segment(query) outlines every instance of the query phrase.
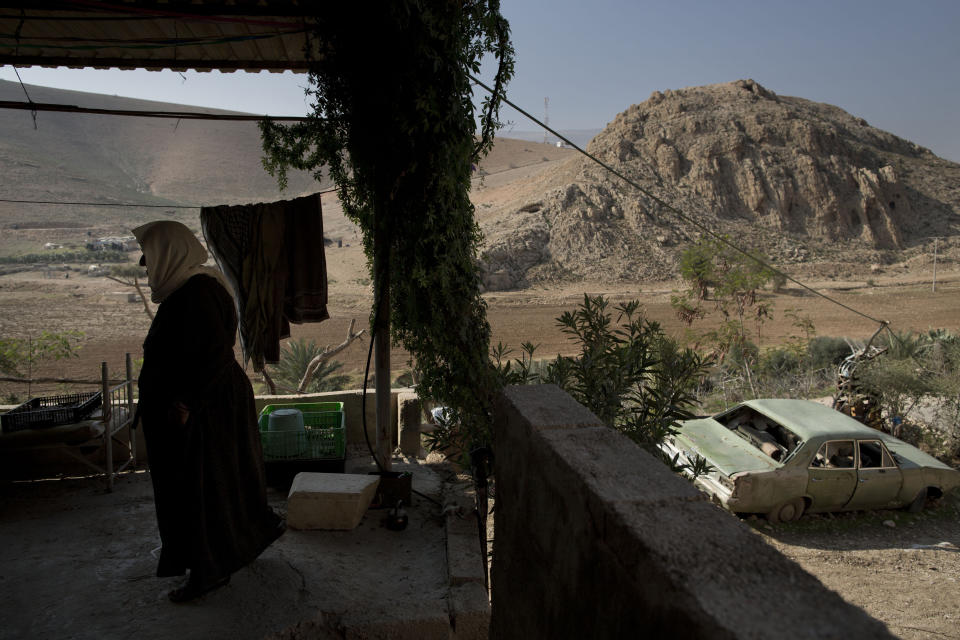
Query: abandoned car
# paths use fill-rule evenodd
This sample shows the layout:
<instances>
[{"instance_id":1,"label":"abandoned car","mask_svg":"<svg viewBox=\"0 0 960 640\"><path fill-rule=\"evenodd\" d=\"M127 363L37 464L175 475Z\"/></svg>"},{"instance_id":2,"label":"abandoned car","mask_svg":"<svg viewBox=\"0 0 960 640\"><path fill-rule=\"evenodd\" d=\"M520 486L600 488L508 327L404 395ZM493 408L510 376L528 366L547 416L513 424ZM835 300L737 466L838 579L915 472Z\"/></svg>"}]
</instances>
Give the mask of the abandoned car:
<instances>
[{"instance_id":1,"label":"abandoned car","mask_svg":"<svg viewBox=\"0 0 960 640\"><path fill-rule=\"evenodd\" d=\"M960 485L960 472L897 438L871 428L824 405L805 400L763 399L744 402L715 416L682 422L678 432L665 440L660 449L679 463L692 467L698 455L711 465L695 482L722 505L734 513L761 513L773 522L795 521L804 513L904 507L916 512L922 509L928 497L937 498Z\"/></svg>"}]
</instances>

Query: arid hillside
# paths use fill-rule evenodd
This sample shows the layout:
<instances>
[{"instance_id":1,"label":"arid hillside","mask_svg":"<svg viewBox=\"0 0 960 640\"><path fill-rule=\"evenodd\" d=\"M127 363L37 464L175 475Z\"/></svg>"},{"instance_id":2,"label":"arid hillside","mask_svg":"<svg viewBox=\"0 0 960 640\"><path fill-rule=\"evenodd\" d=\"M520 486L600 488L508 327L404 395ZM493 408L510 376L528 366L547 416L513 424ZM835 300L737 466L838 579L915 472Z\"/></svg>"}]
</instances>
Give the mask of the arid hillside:
<instances>
[{"instance_id":1,"label":"arid hillside","mask_svg":"<svg viewBox=\"0 0 960 640\"><path fill-rule=\"evenodd\" d=\"M764 250L782 269L854 307L892 322L896 330L958 329L955 300L960 239L955 238L960 197L960 167L868 126L836 108L773 95L748 82L660 93L622 113L588 148L684 212L748 245ZM573 348L555 320L588 292L622 300L640 297L648 314L677 336L685 330L669 305L670 293L683 285L674 278L677 253L700 233L570 149L523 140L501 139L476 169L471 196L485 240L487 303L494 339L516 348L527 339L541 345L538 355L547 358ZM259 133L253 125L40 113L35 131L28 111L0 111L0 198L70 201L197 204L272 200L328 187L305 176L291 177L291 189L281 194L261 166ZM44 330L83 332L80 358L42 364L38 374L90 378L104 360L117 367L127 350L138 356L149 322L140 303L127 301L130 288L91 273L86 263L47 268L42 264L0 267L0 336L25 339ZM80 243L90 236L124 234L143 220L174 217L198 229L198 210L0 204L0 256L41 252L45 243ZM342 340L352 318L365 327L372 302L370 275L356 226L344 216L334 192L322 196L331 319L323 323L293 326L293 336L335 346ZM776 294L777 317L765 324L765 339L774 344L790 337L796 329L780 310L790 308L813 317L820 335L870 336L876 326L792 287ZM119 108L189 108L30 87L34 100ZM367 347L359 340L339 355L349 373L362 371ZM939 235L936 292L931 292L933 235ZM19 86L0 83L0 95L20 101ZM393 363L401 371L410 357L397 346ZM843 202L857 215L830 216ZM816 162L817 171L802 173L802 162ZM809 131L805 144L790 132ZM21 384L0 391L25 394ZM838 178L832 167L844 167L846 178ZM739 141L739 150L725 146L727 139ZM886 181L890 166L897 182ZM885 249L884 238L897 240Z\"/></svg>"},{"instance_id":2,"label":"arid hillside","mask_svg":"<svg viewBox=\"0 0 960 640\"><path fill-rule=\"evenodd\" d=\"M492 205L487 212L486 285L491 289L522 288L530 283L603 279L625 281L663 280L674 275L678 251L699 236L702 231L665 208L653 195L705 227L734 237L742 244L764 252L780 265L791 264L827 277L840 265L887 265L906 260L928 249L932 236L947 237L940 249L954 246L952 238L960 232L960 166L910 142L876 128L834 106L774 94L749 79L730 83L654 93L649 99L626 110L592 140L587 150L645 188L646 195L582 156L554 168L517 190L512 200Z\"/></svg>"},{"instance_id":3,"label":"arid hillside","mask_svg":"<svg viewBox=\"0 0 960 640\"><path fill-rule=\"evenodd\" d=\"M231 204L294 197L318 188L311 175L291 174L288 191L281 195L274 179L262 169L259 131L256 122L201 121L40 112L36 116L36 128L29 111L0 109L0 199L180 205ZM196 218L198 211L89 206L47 207L0 202L0 226L6 231L14 226L41 228L88 227L96 233L119 233L134 223L162 216ZM214 110L27 85L32 101L114 109L218 112ZM0 100L24 101L23 89L16 83L0 80Z\"/></svg>"}]
</instances>

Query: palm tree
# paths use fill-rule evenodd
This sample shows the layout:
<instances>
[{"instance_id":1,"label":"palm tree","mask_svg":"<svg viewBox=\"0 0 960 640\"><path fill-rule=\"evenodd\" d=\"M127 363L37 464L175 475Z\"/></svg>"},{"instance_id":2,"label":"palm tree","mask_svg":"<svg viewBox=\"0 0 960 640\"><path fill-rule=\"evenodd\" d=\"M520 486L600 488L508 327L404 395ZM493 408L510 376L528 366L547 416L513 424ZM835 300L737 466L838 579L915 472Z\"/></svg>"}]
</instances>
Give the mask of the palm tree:
<instances>
[{"instance_id":1,"label":"palm tree","mask_svg":"<svg viewBox=\"0 0 960 640\"><path fill-rule=\"evenodd\" d=\"M312 341L302 338L295 340L291 340L281 351L279 364L270 366L270 373L278 389L291 393L295 393L311 361L325 350ZM306 392L332 391L342 389L349 382L349 375L332 375L343 367L343 363L339 361L326 361L321 364L315 372Z\"/></svg>"}]
</instances>

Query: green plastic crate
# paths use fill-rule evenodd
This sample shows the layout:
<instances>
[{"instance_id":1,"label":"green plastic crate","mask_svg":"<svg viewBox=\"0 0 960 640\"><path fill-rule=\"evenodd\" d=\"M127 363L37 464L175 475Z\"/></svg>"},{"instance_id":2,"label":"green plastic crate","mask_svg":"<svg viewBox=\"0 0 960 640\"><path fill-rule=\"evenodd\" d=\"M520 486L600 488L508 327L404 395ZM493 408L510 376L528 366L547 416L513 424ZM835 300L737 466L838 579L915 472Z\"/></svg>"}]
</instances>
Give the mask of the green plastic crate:
<instances>
[{"instance_id":1,"label":"green plastic crate","mask_svg":"<svg viewBox=\"0 0 960 640\"><path fill-rule=\"evenodd\" d=\"M265 461L296 460L328 460L343 459L345 455L345 422L342 402L326 402L324 403L298 403L271 405L265 406L259 415L259 426ZM274 411L281 408L286 409L292 408L300 410L303 414L306 432L269 432L269 415Z\"/></svg>"}]
</instances>

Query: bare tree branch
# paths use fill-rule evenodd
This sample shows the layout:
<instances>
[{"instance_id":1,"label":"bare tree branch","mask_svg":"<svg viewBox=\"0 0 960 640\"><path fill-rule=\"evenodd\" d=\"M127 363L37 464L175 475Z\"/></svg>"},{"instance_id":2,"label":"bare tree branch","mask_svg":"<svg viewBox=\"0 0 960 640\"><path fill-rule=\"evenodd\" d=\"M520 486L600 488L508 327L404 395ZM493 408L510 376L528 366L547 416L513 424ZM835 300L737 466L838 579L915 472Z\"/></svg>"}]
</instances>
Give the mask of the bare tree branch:
<instances>
[{"instance_id":1,"label":"bare tree branch","mask_svg":"<svg viewBox=\"0 0 960 640\"><path fill-rule=\"evenodd\" d=\"M351 319L346 338L341 344L334 348L328 348L313 358L307 367L304 375L296 392L303 394L321 364L346 348L355 340L359 338L365 333L364 328L354 334L355 319Z\"/></svg>"},{"instance_id":2,"label":"bare tree branch","mask_svg":"<svg viewBox=\"0 0 960 640\"><path fill-rule=\"evenodd\" d=\"M264 369L260 372L264 380L267 385L271 395L276 395L277 391L276 385L270 377L266 370L266 366Z\"/></svg>"},{"instance_id":3,"label":"bare tree branch","mask_svg":"<svg viewBox=\"0 0 960 640\"><path fill-rule=\"evenodd\" d=\"M151 321L154 319L154 315L148 304L145 296L139 283L137 278L135 276L132 283L126 280L122 280L113 276L108 275L104 275L105 278L126 286L130 286L135 287L137 291L144 308L145 313L147 314Z\"/></svg>"},{"instance_id":4,"label":"bare tree branch","mask_svg":"<svg viewBox=\"0 0 960 640\"><path fill-rule=\"evenodd\" d=\"M135 276L134 281L134 285L139 295L145 311L151 321L154 319L154 315L152 311L149 307L147 303L146 297L139 283L137 278Z\"/></svg>"}]
</instances>

